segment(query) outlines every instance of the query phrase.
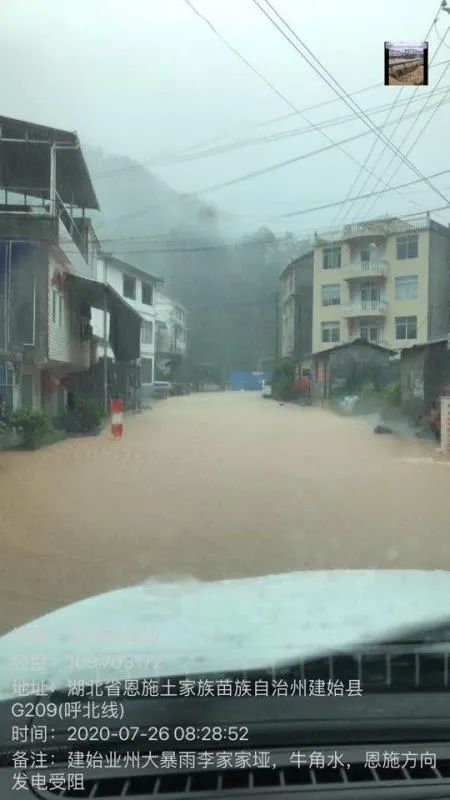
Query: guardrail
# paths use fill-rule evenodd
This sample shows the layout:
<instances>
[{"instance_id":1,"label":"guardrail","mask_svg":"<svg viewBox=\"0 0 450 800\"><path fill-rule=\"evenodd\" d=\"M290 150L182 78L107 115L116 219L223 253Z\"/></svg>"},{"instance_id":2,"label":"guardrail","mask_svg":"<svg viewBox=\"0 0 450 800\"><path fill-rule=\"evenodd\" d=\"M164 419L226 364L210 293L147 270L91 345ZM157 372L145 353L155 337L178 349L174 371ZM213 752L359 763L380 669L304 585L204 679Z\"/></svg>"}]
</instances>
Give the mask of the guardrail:
<instances>
[{"instance_id":1,"label":"guardrail","mask_svg":"<svg viewBox=\"0 0 450 800\"><path fill-rule=\"evenodd\" d=\"M344 274L347 273L351 276L361 274L372 274L376 273L381 274L385 274L389 266L389 262L385 260L374 260L372 261L363 261L344 264L343 270Z\"/></svg>"},{"instance_id":2,"label":"guardrail","mask_svg":"<svg viewBox=\"0 0 450 800\"><path fill-rule=\"evenodd\" d=\"M369 300L367 301L362 301L354 303L345 304L342 308L344 313L357 315L360 314L381 313L385 313L387 309L387 302L383 300Z\"/></svg>"},{"instance_id":3,"label":"guardrail","mask_svg":"<svg viewBox=\"0 0 450 800\"><path fill-rule=\"evenodd\" d=\"M430 216L426 214L414 215L401 217L384 218L351 223L336 229L317 232L317 239L322 240L324 244L343 241L351 237L365 236L363 235L383 236L428 228L430 224Z\"/></svg>"}]
</instances>

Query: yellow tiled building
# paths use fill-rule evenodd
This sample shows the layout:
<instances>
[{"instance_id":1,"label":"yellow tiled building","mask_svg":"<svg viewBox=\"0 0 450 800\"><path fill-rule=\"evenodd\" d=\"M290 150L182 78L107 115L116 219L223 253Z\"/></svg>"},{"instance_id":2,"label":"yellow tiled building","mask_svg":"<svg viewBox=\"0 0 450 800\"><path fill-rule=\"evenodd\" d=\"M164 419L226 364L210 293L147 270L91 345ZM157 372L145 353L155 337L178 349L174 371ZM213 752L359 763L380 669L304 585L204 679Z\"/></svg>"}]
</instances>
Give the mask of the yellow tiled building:
<instances>
[{"instance_id":1,"label":"yellow tiled building","mask_svg":"<svg viewBox=\"0 0 450 800\"><path fill-rule=\"evenodd\" d=\"M369 221L345 226L340 230L316 237L314 251L313 327L313 352L318 351L360 338L394 349L399 349L445 335L449 332L450 282L450 228L433 221L428 214L408 220L395 218Z\"/></svg>"}]
</instances>

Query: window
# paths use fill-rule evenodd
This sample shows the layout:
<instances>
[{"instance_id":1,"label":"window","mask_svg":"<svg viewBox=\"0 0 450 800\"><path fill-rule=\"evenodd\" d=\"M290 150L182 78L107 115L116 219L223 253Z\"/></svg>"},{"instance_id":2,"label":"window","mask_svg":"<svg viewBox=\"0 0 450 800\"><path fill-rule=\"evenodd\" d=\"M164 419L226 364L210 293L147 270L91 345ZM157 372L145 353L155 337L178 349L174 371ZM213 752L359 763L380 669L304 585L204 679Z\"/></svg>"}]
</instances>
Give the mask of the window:
<instances>
[{"instance_id":1,"label":"window","mask_svg":"<svg viewBox=\"0 0 450 800\"><path fill-rule=\"evenodd\" d=\"M149 321L143 321L141 327L141 343L152 344L153 340L153 323Z\"/></svg>"},{"instance_id":2,"label":"window","mask_svg":"<svg viewBox=\"0 0 450 800\"><path fill-rule=\"evenodd\" d=\"M57 298L57 294L56 289L52 289L52 320L55 324L56 320L56 316Z\"/></svg>"},{"instance_id":3,"label":"window","mask_svg":"<svg viewBox=\"0 0 450 800\"><path fill-rule=\"evenodd\" d=\"M416 299L418 292L418 277L417 276L405 276L395 278L396 288L396 298L400 300L405 299Z\"/></svg>"},{"instance_id":4,"label":"window","mask_svg":"<svg viewBox=\"0 0 450 800\"><path fill-rule=\"evenodd\" d=\"M340 284L332 284L328 285L322 285L322 306L336 305L340 305Z\"/></svg>"},{"instance_id":5,"label":"window","mask_svg":"<svg viewBox=\"0 0 450 800\"><path fill-rule=\"evenodd\" d=\"M331 322L323 322L321 325L322 342L339 342L340 338L340 326L339 321L335 321Z\"/></svg>"},{"instance_id":6,"label":"window","mask_svg":"<svg viewBox=\"0 0 450 800\"><path fill-rule=\"evenodd\" d=\"M360 253L360 258L361 262L369 262L370 260L370 248L369 246L365 246L361 248Z\"/></svg>"},{"instance_id":7,"label":"window","mask_svg":"<svg viewBox=\"0 0 450 800\"><path fill-rule=\"evenodd\" d=\"M397 259L399 260L418 257L418 233L411 233L398 236L396 241L397 245Z\"/></svg>"},{"instance_id":8,"label":"window","mask_svg":"<svg viewBox=\"0 0 450 800\"><path fill-rule=\"evenodd\" d=\"M59 298L59 326L61 327L63 323L63 317L64 301L64 297L60 293Z\"/></svg>"},{"instance_id":9,"label":"window","mask_svg":"<svg viewBox=\"0 0 450 800\"><path fill-rule=\"evenodd\" d=\"M153 383L153 359L149 358L141 358L141 383Z\"/></svg>"},{"instance_id":10,"label":"window","mask_svg":"<svg viewBox=\"0 0 450 800\"><path fill-rule=\"evenodd\" d=\"M365 325L360 327L360 338L373 343L378 343L380 336L380 330L378 326L373 326Z\"/></svg>"},{"instance_id":11,"label":"window","mask_svg":"<svg viewBox=\"0 0 450 800\"><path fill-rule=\"evenodd\" d=\"M153 305L153 288L152 284L142 281L142 303L148 305Z\"/></svg>"},{"instance_id":12,"label":"window","mask_svg":"<svg viewBox=\"0 0 450 800\"><path fill-rule=\"evenodd\" d=\"M136 279L133 277L127 275L123 275L123 293L124 297L135 300L136 298Z\"/></svg>"},{"instance_id":13,"label":"window","mask_svg":"<svg viewBox=\"0 0 450 800\"><path fill-rule=\"evenodd\" d=\"M402 317L395 317L396 339L398 340L417 339L417 316L406 316Z\"/></svg>"},{"instance_id":14,"label":"window","mask_svg":"<svg viewBox=\"0 0 450 800\"><path fill-rule=\"evenodd\" d=\"M323 269L332 269L341 267L341 246L337 247L325 247L323 250Z\"/></svg>"},{"instance_id":15,"label":"window","mask_svg":"<svg viewBox=\"0 0 450 800\"><path fill-rule=\"evenodd\" d=\"M361 285L361 303L363 307L369 305L368 307L372 307L373 304L377 305L381 298L380 287L373 283L368 282Z\"/></svg>"}]
</instances>

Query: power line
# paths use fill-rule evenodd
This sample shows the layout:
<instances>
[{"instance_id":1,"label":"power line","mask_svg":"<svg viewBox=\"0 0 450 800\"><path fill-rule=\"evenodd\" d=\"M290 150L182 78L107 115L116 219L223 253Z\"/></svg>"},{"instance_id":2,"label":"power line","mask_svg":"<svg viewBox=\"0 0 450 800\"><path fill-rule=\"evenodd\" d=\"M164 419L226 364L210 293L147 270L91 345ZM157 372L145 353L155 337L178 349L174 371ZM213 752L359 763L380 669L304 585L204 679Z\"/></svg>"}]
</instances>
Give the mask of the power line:
<instances>
[{"instance_id":1,"label":"power line","mask_svg":"<svg viewBox=\"0 0 450 800\"><path fill-rule=\"evenodd\" d=\"M333 145L328 145L321 148L311 151L281 162L278 162L266 168L250 172L236 178L198 190L191 194L194 195L215 191L222 189L276 170L313 156L318 155L333 148ZM143 215L154 209L154 204L117 217L112 221L117 222L138 217ZM362 132L354 135L343 140L344 143L351 142L368 135L367 131ZM415 116L415 112L410 113L406 118ZM396 124L394 119L390 124ZM450 101L445 101L443 105Z\"/></svg>"},{"instance_id":2,"label":"power line","mask_svg":"<svg viewBox=\"0 0 450 800\"><path fill-rule=\"evenodd\" d=\"M440 34L437 27L437 17L434 22L435 31L437 36L440 41L441 45L445 46L448 49L450 49L449 45L445 43L445 39L448 31L448 29L442 38Z\"/></svg>"},{"instance_id":3,"label":"power line","mask_svg":"<svg viewBox=\"0 0 450 800\"><path fill-rule=\"evenodd\" d=\"M388 193L390 191L402 189L421 183L425 180L430 179L434 179L450 173L450 169L437 172L425 177L425 179L419 178L399 185L374 192L369 192L363 195L358 194L357 196L338 201L333 201L329 203L292 212L285 213L272 219L285 219L330 208L341 206L358 199L363 199ZM248 244L258 244L262 240L252 240L248 239ZM110 239L102 239L102 241L114 241L111 237ZM134 237L141 241L146 237ZM118 237L118 240L123 241L122 237ZM446 207L450 207L449 202ZM132 237L123 237L125 238L134 238Z\"/></svg>"},{"instance_id":4,"label":"power line","mask_svg":"<svg viewBox=\"0 0 450 800\"><path fill-rule=\"evenodd\" d=\"M317 150L310 151L291 160L280 162L260 171L252 172L226 182L198 190L188 195L193 197L195 193L199 194L217 190L255 177L267 171L271 171L282 167L288 164L325 152L332 147L326 146ZM153 204L116 217L112 220L115 222L123 221L142 216L160 206ZM365 136L369 135L367 131L363 132L343 140L345 143L356 140ZM411 113L404 118L416 117L416 112ZM449 101L442 99L440 105L447 104ZM439 92L447 92L447 86ZM394 120L389 124L393 125L397 122ZM162 236L163 240L167 237ZM117 237L121 239L126 237ZM443 63L450 63L448 61Z\"/></svg>"},{"instance_id":5,"label":"power line","mask_svg":"<svg viewBox=\"0 0 450 800\"><path fill-rule=\"evenodd\" d=\"M327 127L331 127L353 121L355 115L351 114L347 114L325 120L320 123L316 126L310 123L303 127L286 129L277 133L268 134L258 137L237 139L230 142L214 148L180 156L171 160L167 160L159 163L159 166L165 166L193 161L224 154L249 146L257 144L268 144L310 133L313 129L318 127L322 130ZM379 113L387 108L392 110L392 103L369 107L365 113L372 115ZM440 94L445 91L445 88L438 90L431 90L429 96L432 97L436 94ZM399 105L409 104L410 101L405 101ZM386 125L387 117L382 126Z\"/></svg>"},{"instance_id":6,"label":"power line","mask_svg":"<svg viewBox=\"0 0 450 800\"><path fill-rule=\"evenodd\" d=\"M364 195L358 195L353 198L347 198L343 200L318 206L314 208L308 208L295 212L291 212L281 215L277 218L287 218L330 208L352 202L356 199L365 199L375 195L379 196L392 190L389 188L373 192L369 192ZM392 188L399 189L405 188L424 181L419 177L418 179L404 183ZM450 173L450 168L433 174L427 177L429 180ZM446 205L450 208L450 202Z\"/></svg>"},{"instance_id":7,"label":"power line","mask_svg":"<svg viewBox=\"0 0 450 800\"><path fill-rule=\"evenodd\" d=\"M248 69L249 69L261 80L285 103L296 113L300 113L299 111L284 94L281 93L274 84L261 73L232 45L223 37L207 17L200 13L190 0L185 0L185 2L191 9L212 31L227 48L243 62Z\"/></svg>"},{"instance_id":8,"label":"power line","mask_svg":"<svg viewBox=\"0 0 450 800\"><path fill-rule=\"evenodd\" d=\"M415 127L417 120L415 120L412 126L407 130L400 143L399 147L403 148L411 132ZM403 120L409 106L409 102L403 112L393 133L395 135L397 128ZM429 96L427 96L424 104L418 118L426 111L429 100ZM388 172L395 159L394 155L392 156L387 166L385 171ZM435 88L438 87L445 74L446 70L444 70L439 78ZM410 97L410 102L412 102L414 98L418 93L418 87ZM393 180L398 171L398 168L390 175ZM373 203L367 206L367 213L369 213L373 206ZM441 46L440 42L433 58L435 58ZM373 187L376 190L379 184L377 181ZM410 148L406 152L407 156L412 149ZM423 129L425 130L426 125Z\"/></svg>"},{"instance_id":9,"label":"power line","mask_svg":"<svg viewBox=\"0 0 450 800\"><path fill-rule=\"evenodd\" d=\"M183 249L193 250L212 249L227 247L259 246L263 244L272 244L276 242L289 244L293 241L286 233L277 235L272 233L268 238L250 236L242 238L233 242L225 242L219 245L215 244L210 245L204 244ZM134 243L145 242L154 243L158 245L169 245L174 242L177 252L180 248L180 237L170 237L166 235L155 235L129 236L106 237L98 236L101 246L115 242L123 243L128 242ZM296 216L315 211L333 207L353 201L351 198L319 205L315 207L287 213L271 218L271 221L279 220ZM312 232L313 228L304 228L288 232L293 236ZM395 188L405 188L420 183L420 178L400 185ZM422 210L416 214L396 215L398 219L420 216L426 211ZM433 174L427 177L434 178L450 173L450 168ZM60 238L58 243L70 245L74 243L72 238ZM376 195L387 193L391 189L379 190ZM450 206L446 205L432 211L444 210ZM154 252L172 252L172 250L163 249ZM372 191L365 196L372 196Z\"/></svg>"},{"instance_id":10,"label":"power line","mask_svg":"<svg viewBox=\"0 0 450 800\"><path fill-rule=\"evenodd\" d=\"M312 126L309 125L301 128L288 129L279 133L252 139L244 140L239 140L214 151L199 153L180 159L178 163L207 157L238 149L243 146L276 142L282 139L292 138L298 135L306 134L310 132ZM153 204L142 209L120 215L115 219L118 221L144 214L151 210L160 208L159 204ZM344 123L353 119L353 115L346 115L326 120L320 126L331 126ZM366 113L378 113L391 105L389 104L383 104L368 109ZM439 90L435 89L430 92L430 97L447 92L447 87L444 87ZM131 168L127 167L118 172L126 171ZM448 60L442 63L450 64L450 60ZM365 133L361 135L369 135ZM114 172L109 174L117 174Z\"/></svg>"},{"instance_id":11,"label":"power line","mask_svg":"<svg viewBox=\"0 0 450 800\"><path fill-rule=\"evenodd\" d=\"M391 150L419 177L424 177L420 171L410 160L406 158L394 144L386 138L380 128L374 124L356 102L352 99L341 85L321 63L318 59L296 33L288 24L268 0L265 0L267 4L286 27L321 67L321 68L339 88L343 94L341 96L336 88L304 54L270 15L260 4L257 0L252 0L253 2L296 51L314 70L321 78L340 98L347 105L348 105L361 120L388 145ZM429 187L447 203L447 198L435 187L430 183L428 183ZM356 110L352 108L352 106L349 101L355 106Z\"/></svg>"},{"instance_id":12,"label":"power line","mask_svg":"<svg viewBox=\"0 0 450 800\"><path fill-rule=\"evenodd\" d=\"M116 255L119 253L131 255L138 254L186 253L218 251L253 246L260 246L265 244L286 243L286 234L253 240L239 241L189 247L182 246L170 247L148 247L144 249L115 249L112 255ZM426 208L412 214L395 215L395 220L410 220L425 214L430 214L439 212L450 209L450 203L430 209ZM59 244L67 243L73 246L73 250L65 247L64 252L68 254L78 254L79 252L72 240L64 240L60 239ZM291 232L294 234L305 233L313 234L317 232L313 227ZM293 216L299 216L315 209L305 209L298 212L294 212ZM435 175L444 174L450 171L449 169ZM327 208L336 205L336 203L332 204L327 204ZM288 215L282 215L284 219ZM47 240L40 240L46 243ZM336 201L341 203L346 201Z\"/></svg>"},{"instance_id":13,"label":"power line","mask_svg":"<svg viewBox=\"0 0 450 800\"><path fill-rule=\"evenodd\" d=\"M130 165L94 175L92 180L100 180L124 172L132 171L141 169L146 165L152 166L162 158L176 157L178 153L164 153L141 163L134 163ZM288 114L279 115L249 126L250 129L264 127L299 115L296 110ZM190 151L195 150L206 145L213 144L227 138L223 134L222 136L210 138L189 146L184 150L179 152L178 156L188 155ZM302 109L303 113L336 103L338 99L332 98ZM376 83L355 91L352 95L360 94L382 86L382 83Z\"/></svg>"},{"instance_id":14,"label":"power line","mask_svg":"<svg viewBox=\"0 0 450 800\"><path fill-rule=\"evenodd\" d=\"M147 160L94 175L91 179L96 181L115 176L119 174L129 172L141 170L147 166L163 166L173 162L177 163L192 159L194 160L197 154L192 152L201 147L214 144L227 138L225 134L221 136L206 139L189 146L184 150L177 152L166 152ZM277 116L248 126L248 129L256 129L289 119L300 114L296 111L291 113ZM340 98L332 98L301 109L303 113L337 103ZM352 97L372 90L384 86L384 83L375 83L351 93ZM435 65L430 65L430 70L448 63L448 59ZM384 104L383 106L378 106L380 111L389 104ZM354 115L353 113L348 119L353 119ZM343 122L348 118L342 118ZM278 134L272 134L275 138ZM336 122L340 119L336 117Z\"/></svg>"},{"instance_id":15,"label":"power line","mask_svg":"<svg viewBox=\"0 0 450 800\"><path fill-rule=\"evenodd\" d=\"M399 106L399 101L404 88L404 86L402 86L394 102L390 106L388 113L385 120L385 124L387 123L395 107ZM378 138L376 136L366 157L364 164L367 163L378 142ZM361 169L348 192L347 197L351 195L361 176L362 172ZM366 179L360 189L359 194L363 192L369 181L366 175ZM433 21L424 37L425 42L433 26ZM412 99L411 95L403 113L406 113ZM397 128L400 123L401 119L400 119L392 134L392 139L394 139ZM350 214L354 205L353 203L348 212L348 217ZM380 156L382 158L386 148L386 144ZM439 14L440 6L439 6L437 14ZM377 183L374 188L377 189Z\"/></svg>"},{"instance_id":16,"label":"power line","mask_svg":"<svg viewBox=\"0 0 450 800\"><path fill-rule=\"evenodd\" d=\"M338 147L348 158L374 177L378 177L374 172L361 165L360 162L339 143L337 143L316 124L307 118L304 113L293 104L284 94L279 91L275 85L260 72L232 45L222 36L208 18L199 12L190 0L185 0L186 3L197 16L205 22L212 31L227 48L235 55L261 80L286 104L297 113L319 133L334 145Z\"/></svg>"},{"instance_id":17,"label":"power line","mask_svg":"<svg viewBox=\"0 0 450 800\"><path fill-rule=\"evenodd\" d=\"M436 112L443 103L449 92L446 92L441 99L441 102L436 105L433 112L425 123L421 130L407 150L406 155L410 153L417 142L424 132L434 116ZM416 119L410 129L408 129L402 141L400 146L403 146L416 124L417 120ZM450 64L447 64L440 77L436 85L436 89L444 77L450 65ZM427 97L421 112L420 113L421 115L425 113L429 104L429 97ZM393 180L398 171L398 165L392 174L391 178ZM391 159L386 169L388 171L394 159ZM373 202L368 208L367 212L368 214L373 206ZM377 188L377 183L374 187Z\"/></svg>"},{"instance_id":18,"label":"power line","mask_svg":"<svg viewBox=\"0 0 450 800\"><path fill-rule=\"evenodd\" d=\"M293 164L305 159L325 152L333 149L334 145L330 144L317 149L274 164L267 167L252 171L241 176L216 184L196 190L193 194L202 194L219 190L262 175L267 174L273 171ZM362 132L341 140L341 143L349 143L368 135L367 131ZM407 116L415 116L414 112ZM419 173L423 180L427 179ZM391 123L389 124L395 124L395 121Z\"/></svg>"}]
</instances>

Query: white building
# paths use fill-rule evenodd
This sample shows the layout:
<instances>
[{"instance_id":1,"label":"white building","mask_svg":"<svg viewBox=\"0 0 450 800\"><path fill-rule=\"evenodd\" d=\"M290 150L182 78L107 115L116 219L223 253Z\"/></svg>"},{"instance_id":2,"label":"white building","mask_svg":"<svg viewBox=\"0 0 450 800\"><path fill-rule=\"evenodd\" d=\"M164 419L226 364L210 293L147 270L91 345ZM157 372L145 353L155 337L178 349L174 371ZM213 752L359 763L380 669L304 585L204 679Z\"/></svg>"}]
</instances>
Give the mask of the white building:
<instances>
[{"instance_id":1,"label":"white building","mask_svg":"<svg viewBox=\"0 0 450 800\"><path fill-rule=\"evenodd\" d=\"M163 283L161 279L129 264L107 253L100 252L97 261L97 280L108 284L141 318L140 369L141 384L144 390L154 382L155 359L155 345L156 311L155 301L157 285ZM104 332L104 315L100 312L96 312L93 321L94 334L98 339L102 340L98 347L98 355L102 357L104 350L104 333L109 343L109 318L107 314L107 330ZM108 343L107 347L108 357L114 357Z\"/></svg>"},{"instance_id":2,"label":"white building","mask_svg":"<svg viewBox=\"0 0 450 800\"><path fill-rule=\"evenodd\" d=\"M185 356L187 348L187 310L182 304L158 292L156 296L156 356L158 367L162 373L173 378L174 374Z\"/></svg>"},{"instance_id":3,"label":"white building","mask_svg":"<svg viewBox=\"0 0 450 800\"><path fill-rule=\"evenodd\" d=\"M77 137L74 133L0 116L0 145L2 202L0 206L0 391L9 412L20 406L35 409L44 409L54 416L64 413L67 392L63 382L70 373L88 370L90 366L90 306L95 299L91 287L98 243L90 221L85 215L86 209L98 209L98 203Z\"/></svg>"}]
</instances>

